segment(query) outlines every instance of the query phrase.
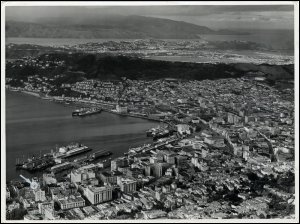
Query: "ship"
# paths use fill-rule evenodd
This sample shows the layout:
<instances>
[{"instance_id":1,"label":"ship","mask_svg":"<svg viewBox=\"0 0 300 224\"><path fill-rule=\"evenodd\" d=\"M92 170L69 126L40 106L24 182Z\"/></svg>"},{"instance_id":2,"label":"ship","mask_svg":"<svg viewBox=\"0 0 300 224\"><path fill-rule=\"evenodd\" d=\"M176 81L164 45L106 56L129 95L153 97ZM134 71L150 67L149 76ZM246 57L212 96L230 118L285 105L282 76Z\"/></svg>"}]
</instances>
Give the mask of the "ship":
<instances>
[{"instance_id":1,"label":"ship","mask_svg":"<svg viewBox=\"0 0 300 224\"><path fill-rule=\"evenodd\" d=\"M160 133L161 132L163 132L166 128L167 130L167 126L165 125L163 126L158 126L154 128L152 128L147 131L146 132L147 137L152 137Z\"/></svg>"},{"instance_id":2,"label":"ship","mask_svg":"<svg viewBox=\"0 0 300 224\"><path fill-rule=\"evenodd\" d=\"M96 152L91 154L89 157L89 161L92 161L98 158L112 155L112 152L107 150L100 150Z\"/></svg>"},{"instance_id":3,"label":"ship","mask_svg":"<svg viewBox=\"0 0 300 224\"><path fill-rule=\"evenodd\" d=\"M134 148L130 148L127 153L124 153L124 155L134 155L141 152L145 149L150 147L152 145L150 144L145 144L142 146Z\"/></svg>"},{"instance_id":4,"label":"ship","mask_svg":"<svg viewBox=\"0 0 300 224\"><path fill-rule=\"evenodd\" d=\"M83 108L79 108L81 109L76 109L76 110L72 112L72 116L79 116L79 114L83 112L83 111L87 109Z\"/></svg>"},{"instance_id":5,"label":"ship","mask_svg":"<svg viewBox=\"0 0 300 224\"><path fill-rule=\"evenodd\" d=\"M52 156L46 155L42 156L31 156L33 157L26 159L28 160L22 160L22 162L21 163L19 159L17 159L18 161L16 165L18 169L23 169L32 172L45 170L47 168L54 165L55 163Z\"/></svg>"},{"instance_id":6,"label":"ship","mask_svg":"<svg viewBox=\"0 0 300 224\"><path fill-rule=\"evenodd\" d=\"M174 132L175 131L169 130L165 130L154 134L153 136L153 140L156 141L160 139L161 138L163 138L171 136Z\"/></svg>"},{"instance_id":7,"label":"ship","mask_svg":"<svg viewBox=\"0 0 300 224\"><path fill-rule=\"evenodd\" d=\"M100 113L101 113L102 109L100 108L83 108L79 109L76 109L76 110L72 112L72 116L77 116L82 117L95 114Z\"/></svg>"},{"instance_id":8,"label":"ship","mask_svg":"<svg viewBox=\"0 0 300 224\"><path fill-rule=\"evenodd\" d=\"M60 147L58 150L58 152L53 153L53 157L56 159L57 158L66 158L81 154L92 150L92 149L86 146L79 143L74 143L76 144L71 144L66 146Z\"/></svg>"}]
</instances>

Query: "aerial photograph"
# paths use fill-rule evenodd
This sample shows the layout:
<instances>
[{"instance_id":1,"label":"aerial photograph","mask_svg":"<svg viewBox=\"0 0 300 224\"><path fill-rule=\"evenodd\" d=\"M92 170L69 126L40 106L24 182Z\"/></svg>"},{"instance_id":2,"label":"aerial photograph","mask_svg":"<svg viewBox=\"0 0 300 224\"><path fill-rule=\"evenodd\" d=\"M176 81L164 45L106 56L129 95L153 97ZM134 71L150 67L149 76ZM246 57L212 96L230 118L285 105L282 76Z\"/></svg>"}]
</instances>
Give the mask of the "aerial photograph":
<instances>
[{"instance_id":1,"label":"aerial photograph","mask_svg":"<svg viewBox=\"0 0 300 224\"><path fill-rule=\"evenodd\" d=\"M20 2L1 2L1 121L1 222L65 222L111 221L152 222L202 222L215 220L242 222L256 221L281 222L299 222L299 94L299 65L295 63L299 53L299 2L291 2L279 4L253 2L233 4L226 2L188 2L103 2L29 2L25 5Z\"/></svg>"}]
</instances>

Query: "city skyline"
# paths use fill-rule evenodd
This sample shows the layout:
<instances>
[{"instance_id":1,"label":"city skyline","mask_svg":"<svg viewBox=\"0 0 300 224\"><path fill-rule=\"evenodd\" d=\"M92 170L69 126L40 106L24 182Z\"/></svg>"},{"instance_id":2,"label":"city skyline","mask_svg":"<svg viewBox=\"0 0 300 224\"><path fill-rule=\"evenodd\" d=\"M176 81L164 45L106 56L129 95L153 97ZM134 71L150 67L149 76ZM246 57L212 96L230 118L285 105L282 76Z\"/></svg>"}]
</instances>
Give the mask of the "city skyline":
<instances>
[{"instance_id":1,"label":"city skyline","mask_svg":"<svg viewBox=\"0 0 300 224\"><path fill-rule=\"evenodd\" d=\"M143 223L151 221L174 222L210 222L214 220L244 223L253 222L299 222L299 62L298 2L281 3L251 2L242 3L212 2L160 2L150 6L142 2L52 3L1 3L5 18L2 22L2 68L1 133L1 164L2 222L45 222L130 221Z\"/></svg>"}]
</instances>

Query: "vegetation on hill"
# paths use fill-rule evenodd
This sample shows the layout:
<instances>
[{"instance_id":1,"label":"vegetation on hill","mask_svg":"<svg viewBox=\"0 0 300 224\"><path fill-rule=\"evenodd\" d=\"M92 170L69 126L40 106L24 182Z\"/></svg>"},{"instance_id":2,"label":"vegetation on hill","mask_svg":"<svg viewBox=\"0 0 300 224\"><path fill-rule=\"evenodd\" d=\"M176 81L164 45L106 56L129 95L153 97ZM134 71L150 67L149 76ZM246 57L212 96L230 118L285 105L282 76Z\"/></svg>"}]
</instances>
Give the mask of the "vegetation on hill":
<instances>
[{"instance_id":1,"label":"vegetation on hill","mask_svg":"<svg viewBox=\"0 0 300 224\"><path fill-rule=\"evenodd\" d=\"M196 80L241 77L250 72L258 72L266 76L267 79L275 80L280 79L293 79L294 75L293 72L294 70L293 65L265 65L267 64L258 65L242 63L236 64L202 64L198 63L176 62L163 61L143 59L135 57L117 56L107 56L91 54L85 54L81 53L73 54L54 53L52 54L42 55L38 57L38 61L65 61L64 65L45 68L36 67L35 65L28 65L23 67L13 66L13 63L8 63L6 67L6 76L14 78L23 79L31 75L38 75L50 77L60 76L53 81L57 86L63 83L72 83L86 79L113 80L120 80L123 76L132 79L140 79L149 80L165 78L172 78L188 80Z\"/></svg>"}]
</instances>

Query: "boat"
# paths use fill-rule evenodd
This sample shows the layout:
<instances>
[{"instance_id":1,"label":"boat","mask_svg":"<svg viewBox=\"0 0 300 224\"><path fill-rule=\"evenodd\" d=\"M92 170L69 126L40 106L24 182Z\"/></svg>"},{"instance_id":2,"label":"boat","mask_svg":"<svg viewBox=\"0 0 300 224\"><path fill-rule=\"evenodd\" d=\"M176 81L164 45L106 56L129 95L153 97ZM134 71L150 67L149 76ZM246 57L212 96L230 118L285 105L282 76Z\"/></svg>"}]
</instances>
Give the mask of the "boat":
<instances>
[{"instance_id":1,"label":"boat","mask_svg":"<svg viewBox=\"0 0 300 224\"><path fill-rule=\"evenodd\" d=\"M82 117L94 114L101 113L102 111L102 109L100 108L79 108L81 109L76 109L76 110L72 112L72 116L77 116Z\"/></svg>"},{"instance_id":2,"label":"boat","mask_svg":"<svg viewBox=\"0 0 300 224\"><path fill-rule=\"evenodd\" d=\"M78 115L86 109L84 108L79 108L81 109L76 109L76 110L72 112L72 116L80 116Z\"/></svg>"},{"instance_id":3,"label":"boat","mask_svg":"<svg viewBox=\"0 0 300 224\"><path fill-rule=\"evenodd\" d=\"M169 137L169 136L173 134L174 131L166 130L159 132L153 135L153 140L156 141L160 139L161 138Z\"/></svg>"},{"instance_id":4,"label":"boat","mask_svg":"<svg viewBox=\"0 0 300 224\"><path fill-rule=\"evenodd\" d=\"M147 137L155 137L153 136L157 135L162 132L166 130L167 128L167 126L158 126L154 128L152 128L147 131L146 132Z\"/></svg>"},{"instance_id":5,"label":"boat","mask_svg":"<svg viewBox=\"0 0 300 224\"><path fill-rule=\"evenodd\" d=\"M87 152L92 150L92 149L84 145L77 143L73 144L71 144L66 146L60 147L58 150L58 152L53 153L53 157L56 158L66 158L70 157Z\"/></svg>"},{"instance_id":6,"label":"boat","mask_svg":"<svg viewBox=\"0 0 300 224\"><path fill-rule=\"evenodd\" d=\"M16 165L18 169L23 169L32 172L36 171L40 171L44 170L49 167L55 164L55 161L54 161L52 156L46 155L42 156L31 156L33 157L26 160L24 160L20 163L17 163Z\"/></svg>"},{"instance_id":7,"label":"boat","mask_svg":"<svg viewBox=\"0 0 300 224\"><path fill-rule=\"evenodd\" d=\"M143 144L145 145L134 148L130 148L128 151L127 155L139 153L143 151L145 149L151 146L151 144Z\"/></svg>"}]
</instances>

